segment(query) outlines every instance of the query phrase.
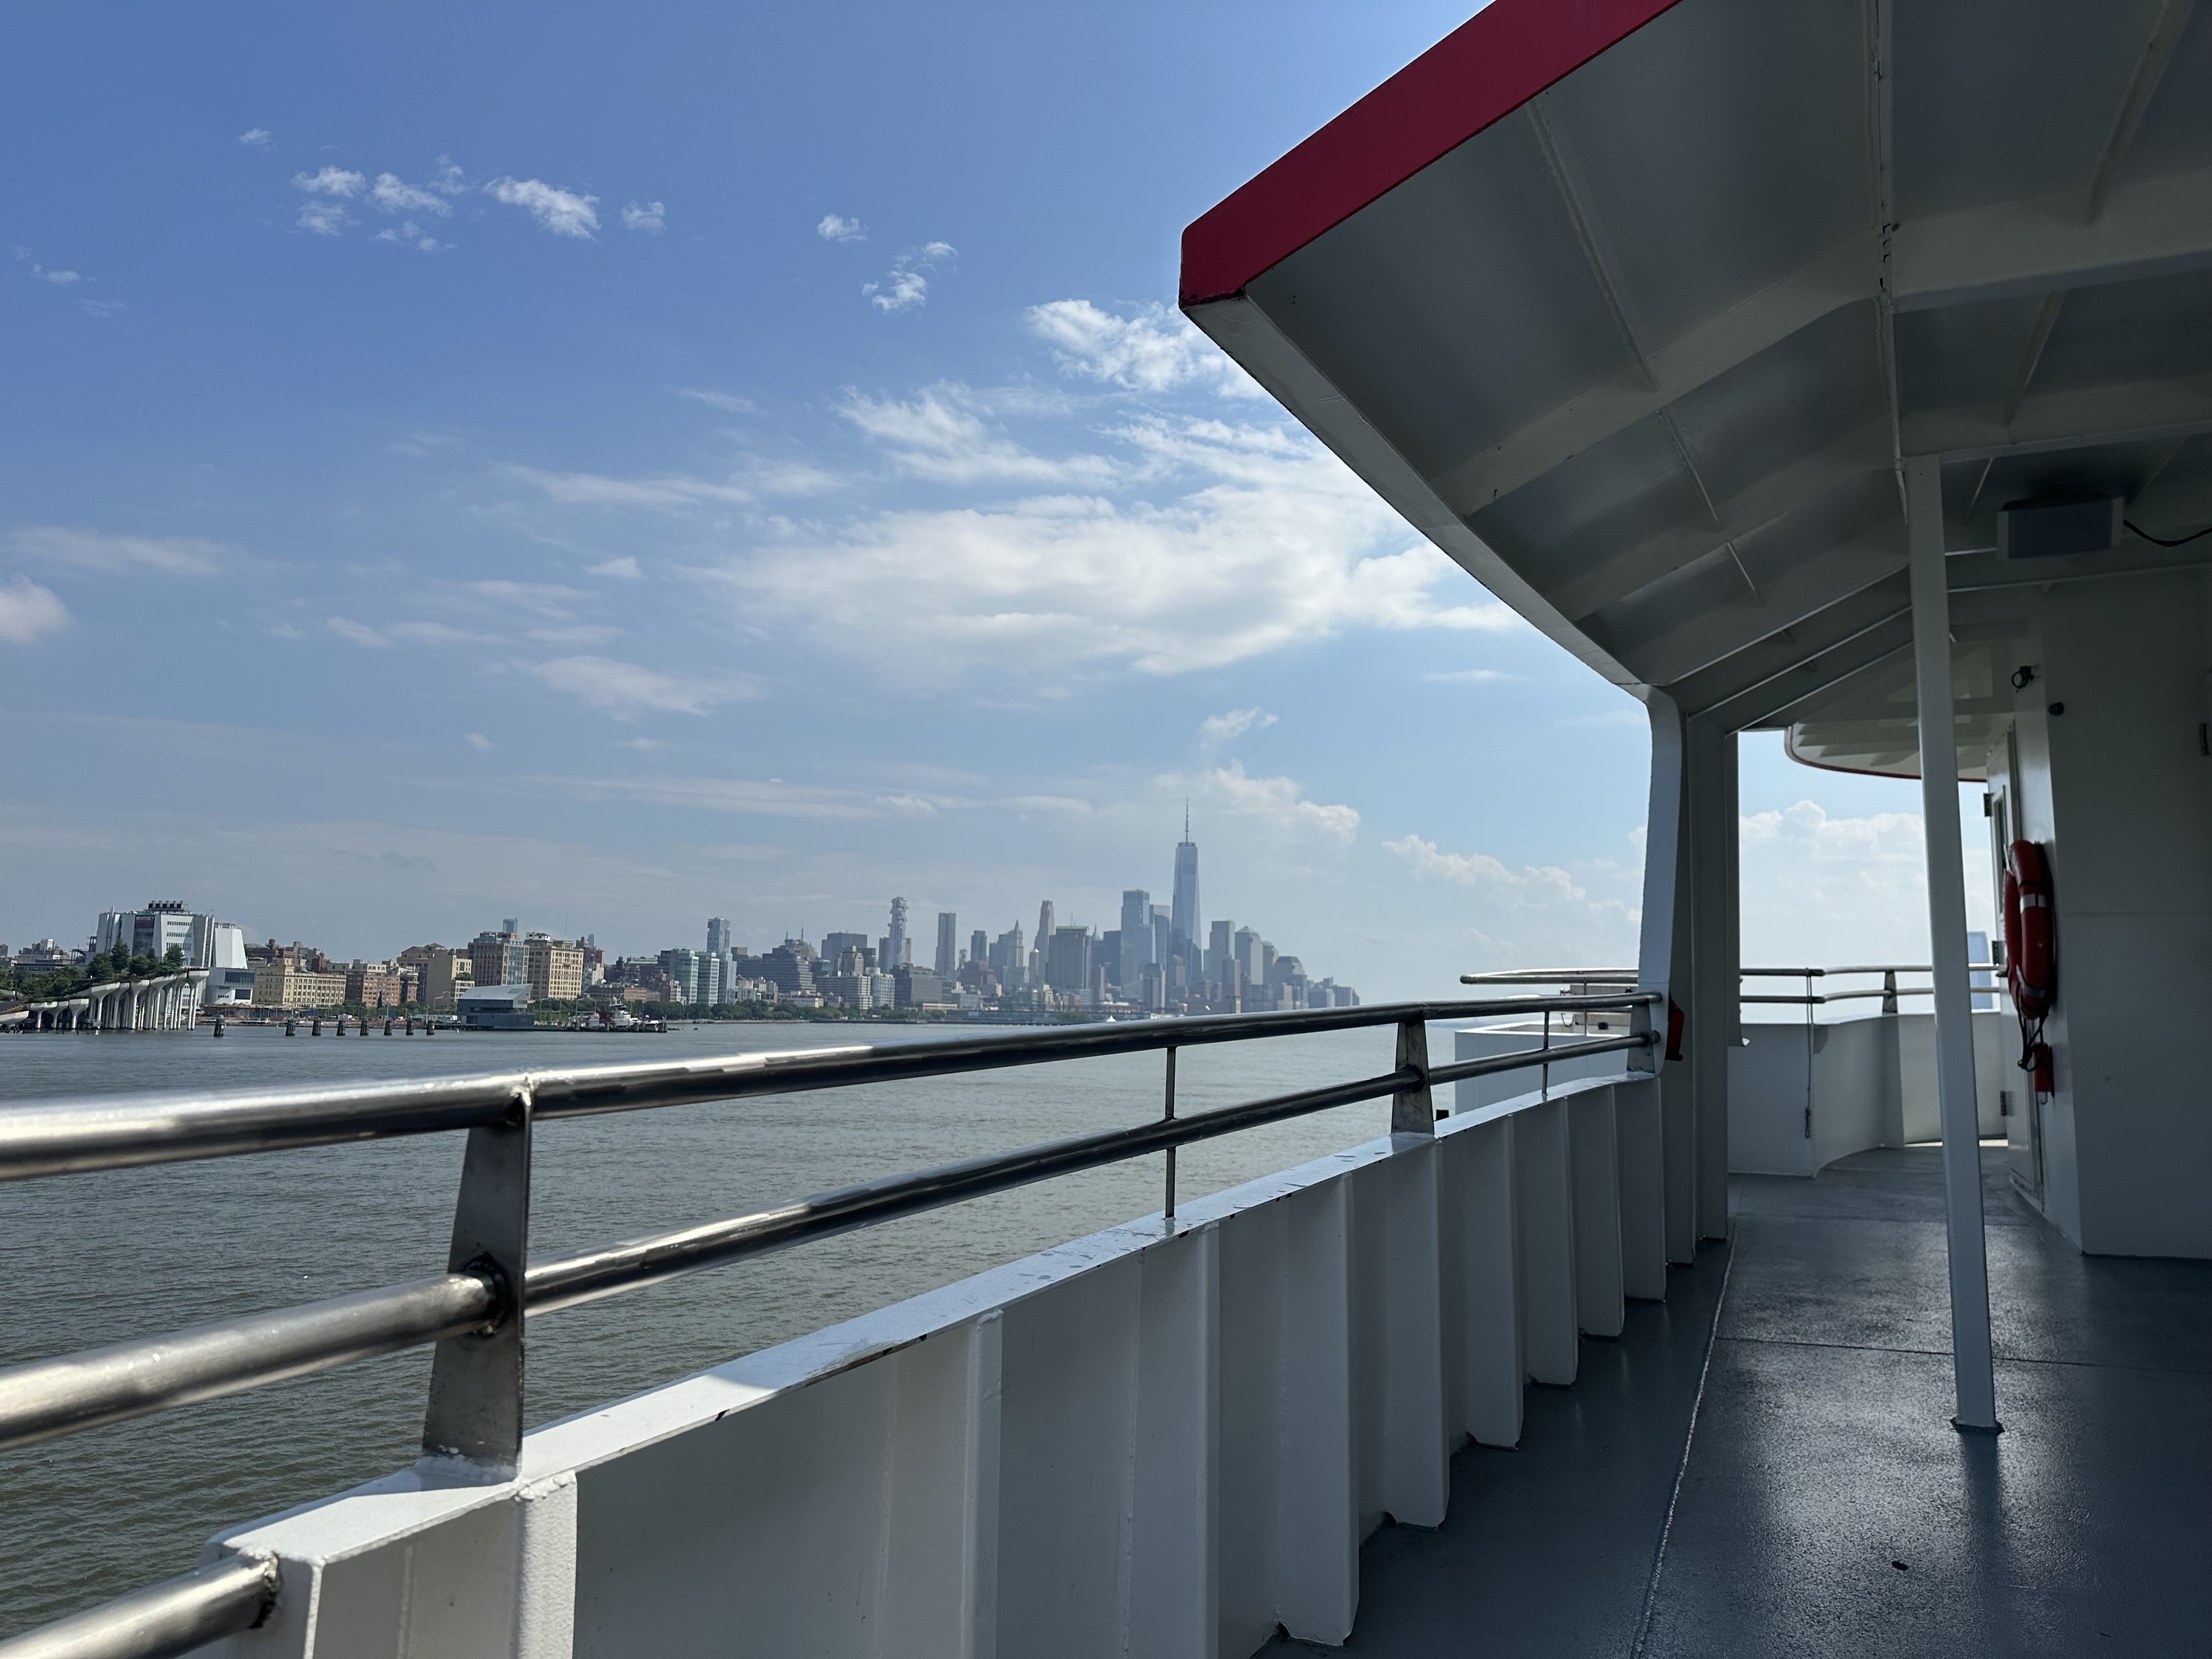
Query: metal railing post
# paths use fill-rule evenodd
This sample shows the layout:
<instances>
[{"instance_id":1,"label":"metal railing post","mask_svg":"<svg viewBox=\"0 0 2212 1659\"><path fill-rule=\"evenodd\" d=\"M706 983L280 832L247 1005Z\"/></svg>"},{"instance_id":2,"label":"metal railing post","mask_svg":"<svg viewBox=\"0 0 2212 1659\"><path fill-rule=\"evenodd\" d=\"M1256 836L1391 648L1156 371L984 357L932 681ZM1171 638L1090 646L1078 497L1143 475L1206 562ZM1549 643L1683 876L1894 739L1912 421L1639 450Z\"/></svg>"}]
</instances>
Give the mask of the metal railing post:
<instances>
[{"instance_id":1,"label":"metal railing post","mask_svg":"<svg viewBox=\"0 0 2212 1659\"><path fill-rule=\"evenodd\" d=\"M1894 1015L1899 1012L1898 1002L1897 970L1893 969L1884 969L1881 1013L1887 1015Z\"/></svg>"},{"instance_id":2,"label":"metal railing post","mask_svg":"<svg viewBox=\"0 0 2212 1659\"><path fill-rule=\"evenodd\" d=\"M1663 1059L1662 1046L1655 1036L1655 1003L1640 1002L1632 1006L1629 1011L1630 1033L1640 1041L1641 1046L1630 1050L1627 1064L1631 1070L1657 1073Z\"/></svg>"},{"instance_id":3,"label":"metal railing post","mask_svg":"<svg viewBox=\"0 0 2212 1659\"><path fill-rule=\"evenodd\" d=\"M507 1120L470 1129L455 1210L447 1271L487 1274L498 1288L498 1316L494 1323L436 1345L422 1438L425 1459L457 1460L486 1480L504 1480L513 1475L522 1437L524 1375L524 1288L526 1269L533 1094L527 1080L517 1088Z\"/></svg>"},{"instance_id":4,"label":"metal railing post","mask_svg":"<svg viewBox=\"0 0 2212 1659\"><path fill-rule=\"evenodd\" d=\"M1430 1069L1425 1021L1417 1018L1398 1024L1395 1052L1396 1070L1413 1068L1419 1077L1413 1087L1397 1091L1392 1097L1391 1133L1434 1136L1436 1115L1429 1079Z\"/></svg>"},{"instance_id":5,"label":"metal railing post","mask_svg":"<svg viewBox=\"0 0 2212 1659\"><path fill-rule=\"evenodd\" d=\"M1547 1054L1552 1046L1552 1012L1548 1008L1544 1011L1541 1049ZM1549 1063L1547 1060L1540 1068L1540 1088L1542 1099L1548 1100L1549 1085Z\"/></svg>"},{"instance_id":6,"label":"metal railing post","mask_svg":"<svg viewBox=\"0 0 2212 1659\"><path fill-rule=\"evenodd\" d=\"M1171 1225L1175 1218L1177 1148L1171 1146L1165 1151L1164 1201L1164 1220ZM1176 1090L1177 1051L1173 1046L1165 1048L1164 1120L1172 1121L1176 1116Z\"/></svg>"}]
</instances>

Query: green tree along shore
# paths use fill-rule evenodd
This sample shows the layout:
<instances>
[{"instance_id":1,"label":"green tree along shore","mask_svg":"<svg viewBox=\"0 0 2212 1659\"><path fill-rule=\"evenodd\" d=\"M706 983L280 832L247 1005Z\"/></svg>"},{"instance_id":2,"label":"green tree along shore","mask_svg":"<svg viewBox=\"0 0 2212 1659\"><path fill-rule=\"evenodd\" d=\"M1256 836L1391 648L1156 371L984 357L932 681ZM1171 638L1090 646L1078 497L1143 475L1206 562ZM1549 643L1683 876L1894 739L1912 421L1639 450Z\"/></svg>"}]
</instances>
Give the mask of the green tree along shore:
<instances>
[{"instance_id":1,"label":"green tree along shore","mask_svg":"<svg viewBox=\"0 0 2212 1659\"><path fill-rule=\"evenodd\" d=\"M84 964L44 972L19 975L0 960L0 991L11 992L24 1000L39 1001L69 997L94 986L167 975L185 971L181 949L173 945L161 958L145 954L134 955L120 942L107 951L95 953Z\"/></svg>"}]
</instances>

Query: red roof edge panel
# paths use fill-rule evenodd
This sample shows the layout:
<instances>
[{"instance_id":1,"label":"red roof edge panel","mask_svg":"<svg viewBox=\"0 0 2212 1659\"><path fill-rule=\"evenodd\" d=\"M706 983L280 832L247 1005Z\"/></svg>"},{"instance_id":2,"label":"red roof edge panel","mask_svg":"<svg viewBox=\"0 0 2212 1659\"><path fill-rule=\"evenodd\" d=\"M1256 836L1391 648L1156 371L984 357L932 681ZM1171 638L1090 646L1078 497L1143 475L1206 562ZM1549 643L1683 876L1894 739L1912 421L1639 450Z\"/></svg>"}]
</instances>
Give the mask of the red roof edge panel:
<instances>
[{"instance_id":1,"label":"red roof edge panel","mask_svg":"<svg viewBox=\"0 0 2212 1659\"><path fill-rule=\"evenodd\" d=\"M1183 237L1180 301L1186 306L1235 295L1269 268L1544 91L1676 3L1676 0L1494 0L1492 3L1188 227Z\"/></svg>"}]
</instances>

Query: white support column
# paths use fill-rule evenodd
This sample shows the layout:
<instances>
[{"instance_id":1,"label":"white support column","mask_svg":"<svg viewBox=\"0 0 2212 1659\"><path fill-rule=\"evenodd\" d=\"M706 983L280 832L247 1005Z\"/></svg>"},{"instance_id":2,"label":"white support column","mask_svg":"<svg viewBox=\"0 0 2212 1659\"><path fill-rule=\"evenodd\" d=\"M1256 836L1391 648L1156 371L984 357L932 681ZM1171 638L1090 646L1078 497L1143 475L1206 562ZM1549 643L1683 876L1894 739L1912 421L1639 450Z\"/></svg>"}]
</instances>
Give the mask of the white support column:
<instances>
[{"instance_id":1,"label":"white support column","mask_svg":"<svg viewBox=\"0 0 2212 1659\"><path fill-rule=\"evenodd\" d=\"M1686 724L1673 700L1656 690L1644 692L1651 732L1651 771L1648 811L1638 977L1639 989L1664 993L1671 1001L1653 1012L1654 1026L1663 1037L1668 1029L1668 1008L1691 1000L1692 886L1690 853ZM1686 1062L1667 1060L1663 1043L1655 1060L1661 1097L1666 1237L1669 1261L1693 1261L1698 1237L1697 1139L1693 1076Z\"/></svg>"},{"instance_id":2,"label":"white support column","mask_svg":"<svg viewBox=\"0 0 2212 1659\"><path fill-rule=\"evenodd\" d=\"M1698 719L1685 723L1690 835L1692 963L1690 995L1677 999L1689 1012L1684 1046L1694 1103L1698 1232L1701 1239L1725 1238L1728 1226L1728 1054L1740 1039L1741 1005L1740 888L1737 752L1735 737Z\"/></svg>"},{"instance_id":3,"label":"white support column","mask_svg":"<svg viewBox=\"0 0 2212 1659\"><path fill-rule=\"evenodd\" d=\"M1432 1133L1394 1135L1396 1151L1383 1169L1386 1211L1382 1415L1383 1443L1382 1507L1400 1522L1425 1528L1443 1524L1449 1496L1439 1276L1437 1145Z\"/></svg>"},{"instance_id":4,"label":"white support column","mask_svg":"<svg viewBox=\"0 0 2212 1659\"><path fill-rule=\"evenodd\" d=\"M1933 973L1936 1054L1957 1411L1954 1424L1962 1429L1992 1431L1998 1427L1995 1405L1967 953L1940 460L1927 456L1905 462L1906 501Z\"/></svg>"},{"instance_id":5,"label":"white support column","mask_svg":"<svg viewBox=\"0 0 2212 1659\"><path fill-rule=\"evenodd\" d=\"M1614 1087L1623 1294L1631 1299L1664 1300L1667 1293L1667 1259L1659 1088L1656 1079L1642 1079Z\"/></svg>"},{"instance_id":6,"label":"white support column","mask_svg":"<svg viewBox=\"0 0 2212 1659\"><path fill-rule=\"evenodd\" d=\"M1443 1176L1449 1197L1452 1309L1458 1322L1455 1346L1457 1423L1480 1444L1516 1447L1521 1437L1526 1371L1522 1354L1518 1297L1518 1224L1516 1191L1513 1117L1508 1116L1456 1131L1440 1140Z\"/></svg>"},{"instance_id":7,"label":"white support column","mask_svg":"<svg viewBox=\"0 0 2212 1659\"><path fill-rule=\"evenodd\" d=\"M1352 1418L1350 1285L1350 1182L1341 1180L1285 1201L1285 1286L1275 1525L1278 1619L1293 1638L1328 1646L1342 1645L1351 1631L1358 1607L1358 1501Z\"/></svg>"},{"instance_id":8,"label":"white support column","mask_svg":"<svg viewBox=\"0 0 2212 1659\"><path fill-rule=\"evenodd\" d=\"M1125 1651L1170 1659L1215 1659L1219 1635L1219 1548L1216 1509L1219 1483L1219 1229L1210 1223L1148 1249L1142 1257L1128 1569L1121 1607Z\"/></svg>"},{"instance_id":9,"label":"white support column","mask_svg":"<svg viewBox=\"0 0 2212 1659\"><path fill-rule=\"evenodd\" d=\"M1513 1143L1520 1240L1518 1295L1522 1350L1529 1380L1551 1386L1569 1387L1576 1379L1579 1356L1573 1194L1565 1102L1555 1100L1516 1113Z\"/></svg>"},{"instance_id":10,"label":"white support column","mask_svg":"<svg viewBox=\"0 0 2212 1659\"><path fill-rule=\"evenodd\" d=\"M1574 1220L1577 1318L1581 1331L1600 1338L1617 1338L1625 1328L1620 1193L1614 1091L1607 1087L1577 1092L1566 1101Z\"/></svg>"},{"instance_id":11,"label":"white support column","mask_svg":"<svg viewBox=\"0 0 2212 1659\"><path fill-rule=\"evenodd\" d=\"M899 1356L882 1501L881 1583L872 1653L927 1651L959 1659L994 1659L998 1629L1003 1319L994 1310L956 1331L918 1345Z\"/></svg>"}]
</instances>

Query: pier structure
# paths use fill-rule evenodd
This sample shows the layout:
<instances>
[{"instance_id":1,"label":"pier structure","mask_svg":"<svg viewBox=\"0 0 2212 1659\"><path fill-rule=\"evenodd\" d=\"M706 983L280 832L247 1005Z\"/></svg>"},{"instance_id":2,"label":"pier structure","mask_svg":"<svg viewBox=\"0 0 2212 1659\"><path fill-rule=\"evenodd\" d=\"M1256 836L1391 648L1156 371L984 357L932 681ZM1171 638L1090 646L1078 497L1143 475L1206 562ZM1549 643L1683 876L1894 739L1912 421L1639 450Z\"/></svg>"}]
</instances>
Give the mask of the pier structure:
<instances>
[{"instance_id":1,"label":"pier structure","mask_svg":"<svg viewBox=\"0 0 2212 1659\"><path fill-rule=\"evenodd\" d=\"M34 1001L0 1017L0 1025L39 1031L169 1031L191 1030L197 1021L208 975L207 969L188 969L177 974L93 986L67 997Z\"/></svg>"}]
</instances>

